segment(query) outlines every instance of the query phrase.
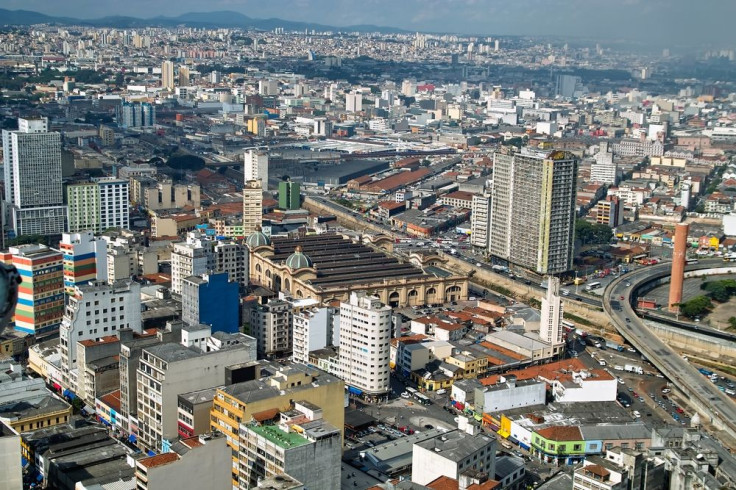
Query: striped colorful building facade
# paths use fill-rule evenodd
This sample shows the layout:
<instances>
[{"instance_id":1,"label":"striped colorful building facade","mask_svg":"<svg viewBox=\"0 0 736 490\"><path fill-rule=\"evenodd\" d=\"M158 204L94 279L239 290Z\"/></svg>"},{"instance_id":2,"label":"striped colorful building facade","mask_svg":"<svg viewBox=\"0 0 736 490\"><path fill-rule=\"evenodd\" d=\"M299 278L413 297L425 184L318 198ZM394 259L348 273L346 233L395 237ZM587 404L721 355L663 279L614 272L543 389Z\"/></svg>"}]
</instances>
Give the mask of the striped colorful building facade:
<instances>
[{"instance_id":1,"label":"striped colorful building facade","mask_svg":"<svg viewBox=\"0 0 736 490\"><path fill-rule=\"evenodd\" d=\"M59 248L63 254L64 286L66 294L74 294L75 286L93 281L107 281L107 268L106 241L101 238L96 239L91 231L87 231L79 233L63 233Z\"/></svg>"},{"instance_id":2,"label":"striped colorful building facade","mask_svg":"<svg viewBox=\"0 0 736 490\"><path fill-rule=\"evenodd\" d=\"M43 245L34 245L11 247L8 252L0 253L0 259L3 263L15 265L22 279L22 283L19 287L18 302L16 307L14 320L16 330L32 334L46 334L59 330L64 311L65 303L63 284L63 261L61 252L49 248Z\"/></svg>"}]
</instances>

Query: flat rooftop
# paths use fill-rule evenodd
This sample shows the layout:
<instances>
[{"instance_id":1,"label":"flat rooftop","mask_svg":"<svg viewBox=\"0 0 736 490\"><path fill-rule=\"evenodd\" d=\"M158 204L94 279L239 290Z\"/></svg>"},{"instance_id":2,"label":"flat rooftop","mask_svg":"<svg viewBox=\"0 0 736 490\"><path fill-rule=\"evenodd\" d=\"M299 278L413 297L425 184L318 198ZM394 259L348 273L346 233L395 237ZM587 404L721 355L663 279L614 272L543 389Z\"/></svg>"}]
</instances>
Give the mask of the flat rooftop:
<instances>
[{"instance_id":1,"label":"flat rooftop","mask_svg":"<svg viewBox=\"0 0 736 490\"><path fill-rule=\"evenodd\" d=\"M495 438L484 434L471 435L459 430L454 430L421 442L416 443L418 446L430 451L438 452L445 458L455 462L458 462L479 451L491 445L495 442Z\"/></svg>"},{"instance_id":2,"label":"flat rooftop","mask_svg":"<svg viewBox=\"0 0 736 490\"><path fill-rule=\"evenodd\" d=\"M309 443L307 439L296 433L291 432L287 433L280 430L277 426L269 425L264 425L260 426L248 426L248 429L263 437L273 443L284 449L290 449L305 445Z\"/></svg>"}]
</instances>

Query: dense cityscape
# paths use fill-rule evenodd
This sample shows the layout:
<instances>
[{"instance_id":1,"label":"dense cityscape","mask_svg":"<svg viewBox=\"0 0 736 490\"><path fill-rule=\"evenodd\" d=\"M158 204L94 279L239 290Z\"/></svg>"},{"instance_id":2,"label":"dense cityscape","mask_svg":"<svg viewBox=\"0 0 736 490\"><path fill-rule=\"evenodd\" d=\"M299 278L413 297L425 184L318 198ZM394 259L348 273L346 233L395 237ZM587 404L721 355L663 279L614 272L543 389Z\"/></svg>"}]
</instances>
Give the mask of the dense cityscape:
<instances>
[{"instance_id":1,"label":"dense cityscape","mask_svg":"<svg viewBox=\"0 0 736 490\"><path fill-rule=\"evenodd\" d=\"M672 45L574 37L447 34L362 25L344 29L271 19L260 21L226 12L155 18L112 17L91 21L0 9L0 125L2 129L0 280L6 324L0 324L0 489L108 490L227 489L486 490L676 490L736 488L736 88L735 47Z\"/></svg>"}]
</instances>

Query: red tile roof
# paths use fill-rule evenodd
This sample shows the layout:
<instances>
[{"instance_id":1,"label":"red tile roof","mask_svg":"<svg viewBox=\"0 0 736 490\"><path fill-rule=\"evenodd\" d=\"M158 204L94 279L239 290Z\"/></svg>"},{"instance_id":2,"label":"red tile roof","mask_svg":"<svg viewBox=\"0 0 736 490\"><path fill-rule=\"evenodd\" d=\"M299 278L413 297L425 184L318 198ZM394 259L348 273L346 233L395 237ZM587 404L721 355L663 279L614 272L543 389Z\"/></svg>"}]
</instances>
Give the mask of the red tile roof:
<instances>
[{"instance_id":1,"label":"red tile roof","mask_svg":"<svg viewBox=\"0 0 736 490\"><path fill-rule=\"evenodd\" d=\"M153 456L139 460L138 463L147 468L150 468L167 464L177 461L179 458L179 454L171 452L169 453L165 453Z\"/></svg>"}]
</instances>

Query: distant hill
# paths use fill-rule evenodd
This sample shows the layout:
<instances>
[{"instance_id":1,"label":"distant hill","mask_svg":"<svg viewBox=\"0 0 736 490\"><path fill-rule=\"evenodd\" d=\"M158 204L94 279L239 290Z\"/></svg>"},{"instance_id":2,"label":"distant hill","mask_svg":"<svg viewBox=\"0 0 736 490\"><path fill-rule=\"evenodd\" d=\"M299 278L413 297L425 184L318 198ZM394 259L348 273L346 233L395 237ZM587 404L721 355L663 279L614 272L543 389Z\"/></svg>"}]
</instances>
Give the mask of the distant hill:
<instances>
[{"instance_id":1,"label":"distant hill","mask_svg":"<svg viewBox=\"0 0 736 490\"><path fill-rule=\"evenodd\" d=\"M94 19L78 19L66 17L55 17L32 11L0 9L0 25L25 25L42 24L75 25L98 27L131 28L136 27L171 27L179 25L194 27L225 27L252 28L264 30L272 30L279 27L289 30L302 31L306 29L324 31L402 33L409 32L398 28L369 25L360 25L339 27L306 22L290 21L277 18L261 19L255 19L235 11L192 12L183 14L177 17L168 17L160 16L147 19L125 16L111 16Z\"/></svg>"}]
</instances>

